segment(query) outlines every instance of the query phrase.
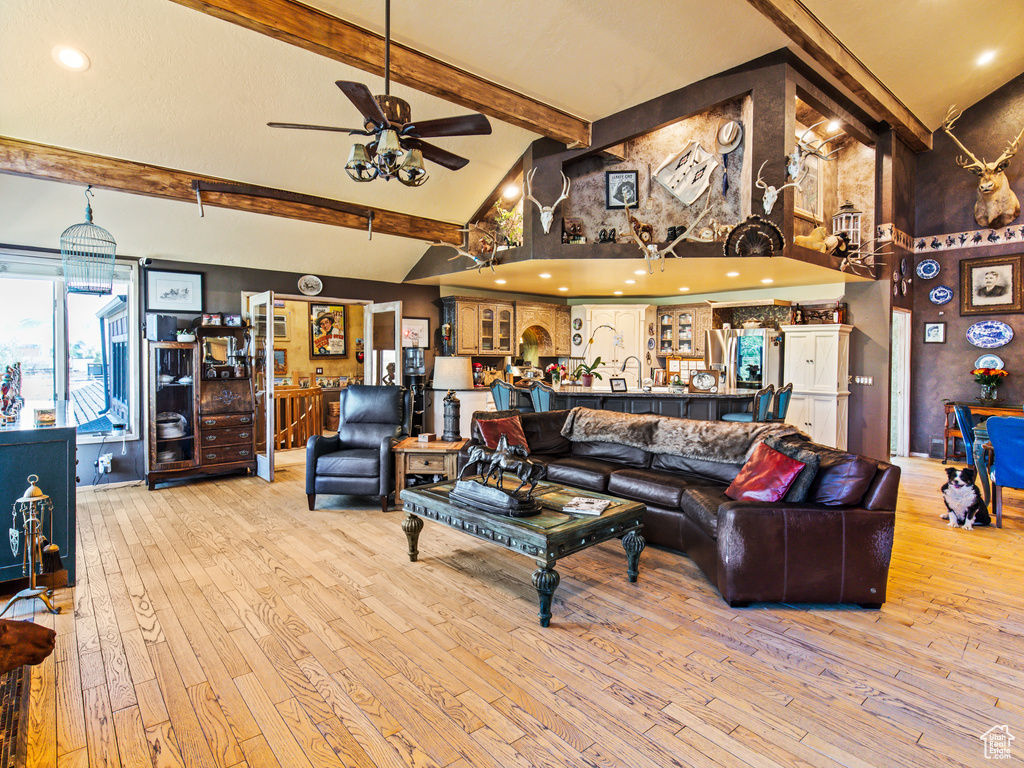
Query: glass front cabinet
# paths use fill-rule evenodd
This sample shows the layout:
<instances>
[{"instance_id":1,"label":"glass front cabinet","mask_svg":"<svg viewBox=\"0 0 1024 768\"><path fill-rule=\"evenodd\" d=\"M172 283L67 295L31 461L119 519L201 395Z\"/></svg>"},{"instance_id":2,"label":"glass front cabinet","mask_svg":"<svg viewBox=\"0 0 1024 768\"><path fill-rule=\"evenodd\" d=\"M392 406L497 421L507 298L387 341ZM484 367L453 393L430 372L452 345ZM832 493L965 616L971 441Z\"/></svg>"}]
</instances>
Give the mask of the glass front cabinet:
<instances>
[{"instance_id":1,"label":"glass front cabinet","mask_svg":"<svg viewBox=\"0 0 1024 768\"><path fill-rule=\"evenodd\" d=\"M196 393L197 347L196 343L162 342L149 342L149 474L193 469L198 466L197 435L198 414Z\"/></svg>"}]
</instances>

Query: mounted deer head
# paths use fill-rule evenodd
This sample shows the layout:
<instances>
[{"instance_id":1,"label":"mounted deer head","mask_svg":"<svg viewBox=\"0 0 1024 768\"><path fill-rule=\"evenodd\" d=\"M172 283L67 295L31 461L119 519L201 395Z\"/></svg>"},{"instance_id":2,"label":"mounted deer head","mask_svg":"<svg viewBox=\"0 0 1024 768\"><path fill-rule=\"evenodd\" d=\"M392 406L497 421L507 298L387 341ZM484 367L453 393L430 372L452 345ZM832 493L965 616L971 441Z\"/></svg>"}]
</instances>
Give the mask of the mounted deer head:
<instances>
[{"instance_id":1,"label":"mounted deer head","mask_svg":"<svg viewBox=\"0 0 1024 768\"><path fill-rule=\"evenodd\" d=\"M533 177L537 169L535 168L530 171L524 184L524 199L533 202L539 209L541 222L544 234L548 234L553 221L554 210L561 202L567 198L571 186L570 181L563 172L561 173L563 180L563 186L561 195L551 206L544 206L531 195L530 186Z\"/></svg>"},{"instance_id":2,"label":"mounted deer head","mask_svg":"<svg viewBox=\"0 0 1024 768\"><path fill-rule=\"evenodd\" d=\"M759 169L756 182L756 186L764 190L762 201L764 211L766 215L770 215L780 192L788 187L794 187L800 190L800 183L807 171L804 168L804 174L797 180L777 188L775 186L766 184L761 177L761 173L767 161L764 161Z\"/></svg>"},{"instance_id":3,"label":"mounted deer head","mask_svg":"<svg viewBox=\"0 0 1024 768\"><path fill-rule=\"evenodd\" d=\"M994 163L988 163L972 154L955 136L952 131L953 125L962 114L954 105L949 108L942 124L942 128L965 154L957 157L957 164L980 177L974 211L976 222L983 227L999 228L1004 227L1016 220L1020 213L1020 202L1010 186L1004 172L1019 148L1019 143L1024 133L1024 127L1017 135Z\"/></svg>"}]
</instances>

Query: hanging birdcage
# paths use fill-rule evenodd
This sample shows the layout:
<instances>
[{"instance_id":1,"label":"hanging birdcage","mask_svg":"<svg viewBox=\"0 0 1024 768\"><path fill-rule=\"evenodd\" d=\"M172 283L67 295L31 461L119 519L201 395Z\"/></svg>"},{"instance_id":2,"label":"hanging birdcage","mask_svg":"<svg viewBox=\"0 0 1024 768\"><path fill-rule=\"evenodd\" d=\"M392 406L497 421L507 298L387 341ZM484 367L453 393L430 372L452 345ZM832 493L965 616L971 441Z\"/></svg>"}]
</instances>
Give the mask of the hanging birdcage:
<instances>
[{"instance_id":1,"label":"hanging birdcage","mask_svg":"<svg viewBox=\"0 0 1024 768\"><path fill-rule=\"evenodd\" d=\"M64 276L67 293L111 294L114 269L116 243L108 231L92 223L92 210L89 201L91 185L85 191L87 202L85 223L73 225L62 233L60 240Z\"/></svg>"}]
</instances>

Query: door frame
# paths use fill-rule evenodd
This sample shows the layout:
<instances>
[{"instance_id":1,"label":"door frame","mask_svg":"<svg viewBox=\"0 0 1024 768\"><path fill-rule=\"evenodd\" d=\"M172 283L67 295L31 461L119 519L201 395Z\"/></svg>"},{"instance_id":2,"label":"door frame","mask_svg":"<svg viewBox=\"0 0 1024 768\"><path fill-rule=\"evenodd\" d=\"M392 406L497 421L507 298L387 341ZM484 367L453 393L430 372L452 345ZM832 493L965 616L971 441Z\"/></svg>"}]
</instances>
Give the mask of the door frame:
<instances>
[{"instance_id":1,"label":"door frame","mask_svg":"<svg viewBox=\"0 0 1024 768\"><path fill-rule=\"evenodd\" d=\"M273 314L275 294L272 290L259 293L250 293L244 297L246 316L252 330L253 348L253 358L250 364L254 381L254 414L258 420L261 397L264 405L263 424L266 445L264 453L256 452L256 475L269 482L274 482L274 447L276 432L276 411L274 399L273 347L274 339L274 329ZM254 319L253 306L266 304L265 338L263 340L263 359L262 363L263 389L258 389L258 381L259 370L256 354L258 341L257 334L258 327Z\"/></svg>"},{"instance_id":2,"label":"door frame","mask_svg":"<svg viewBox=\"0 0 1024 768\"><path fill-rule=\"evenodd\" d=\"M364 305L364 383L376 383L378 379L378 373L376 366L375 350L373 346L373 318L375 314L387 312L395 312L395 326L394 347L396 356L395 363L395 384L401 387L403 378L403 352L401 344L402 324L402 301L397 301Z\"/></svg>"}]
</instances>

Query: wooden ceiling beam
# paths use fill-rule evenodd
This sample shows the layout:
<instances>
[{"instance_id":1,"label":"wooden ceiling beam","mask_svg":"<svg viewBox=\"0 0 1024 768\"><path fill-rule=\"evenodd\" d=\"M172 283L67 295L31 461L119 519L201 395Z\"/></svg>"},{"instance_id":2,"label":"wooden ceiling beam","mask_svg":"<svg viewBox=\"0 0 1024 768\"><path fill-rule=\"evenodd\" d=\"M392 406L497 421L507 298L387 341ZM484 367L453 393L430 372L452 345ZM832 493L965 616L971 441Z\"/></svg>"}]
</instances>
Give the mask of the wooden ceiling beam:
<instances>
[{"instance_id":1,"label":"wooden ceiling beam","mask_svg":"<svg viewBox=\"0 0 1024 768\"><path fill-rule=\"evenodd\" d=\"M399 83L572 146L588 147L591 139L591 124L532 98L392 41L391 46L391 78ZM384 73L384 40L382 36L293 0L173 0L173 2L291 44L306 50L383 77Z\"/></svg>"},{"instance_id":2,"label":"wooden ceiling beam","mask_svg":"<svg viewBox=\"0 0 1024 768\"><path fill-rule=\"evenodd\" d=\"M0 136L0 173L85 185L146 196L196 203L194 179L213 184L238 184L229 180L92 154ZM203 205L295 219L361 230L367 230L367 218L359 214L295 200L282 200L236 193L203 191L202 196ZM463 241L460 225L357 204L348 204L373 213L373 232L432 242L439 241L461 245Z\"/></svg>"},{"instance_id":3,"label":"wooden ceiling beam","mask_svg":"<svg viewBox=\"0 0 1024 768\"><path fill-rule=\"evenodd\" d=\"M772 22L789 37L792 42L847 88L881 119L890 124L899 136L916 152L932 149L932 132L827 29L799 0L747 0L750 4Z\"/></svg>"}]
</instances>

